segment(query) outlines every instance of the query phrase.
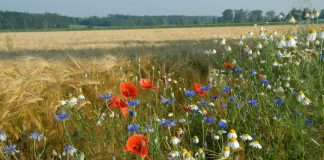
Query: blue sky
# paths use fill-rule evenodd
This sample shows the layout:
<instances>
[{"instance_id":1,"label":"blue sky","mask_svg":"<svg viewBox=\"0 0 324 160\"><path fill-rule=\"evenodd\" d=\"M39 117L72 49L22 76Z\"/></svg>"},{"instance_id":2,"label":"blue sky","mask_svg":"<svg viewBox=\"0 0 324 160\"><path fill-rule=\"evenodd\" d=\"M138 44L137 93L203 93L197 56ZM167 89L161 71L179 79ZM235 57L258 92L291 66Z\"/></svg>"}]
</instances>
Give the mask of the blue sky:
<instances>
[{"instance_id":1,"label":"blue sky","mask_svg":"<svg viewBox=\"0 0 324 160\"><path fill-rule=\"evenodd\" d=\"M235 9L261 9L265 11L274 10L277 12L287 12L294 7L299 8L308 7L320 9L324 9L324 0L0 0L0 10L17 11L36 13L42 13L47 12L56 13L64 15L83 17L88 16L105 16L109 14L118 14L141 15L213 15L220 16L223 10L228 8ZM311 1L308 3L303 3L306 1Z\"/></svg>"}]
</instances>

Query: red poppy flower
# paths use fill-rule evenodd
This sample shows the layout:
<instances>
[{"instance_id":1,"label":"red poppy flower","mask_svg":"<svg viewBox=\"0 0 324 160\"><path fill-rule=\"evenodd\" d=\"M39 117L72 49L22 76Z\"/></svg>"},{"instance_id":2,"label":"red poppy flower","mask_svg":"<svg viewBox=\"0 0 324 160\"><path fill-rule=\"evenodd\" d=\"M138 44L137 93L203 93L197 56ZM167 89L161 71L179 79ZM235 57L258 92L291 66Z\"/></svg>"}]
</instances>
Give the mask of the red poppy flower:
<instances>
[{"instance_id":1,"label":"red poppy flower","mask_svg":"<svg viewBox=\"0 0 324 160\"><path fill-rule=\"evenodd\" d=\"M139 88L138 88L131 82L124 82L126 83L121 83L120 86L120 91L123 96L127 98L132 97L130 98L134 98L136 97L138 92L139 92Z\"/></svg>"},{"instance_id":2,"label":"red poppy flower","mask_svg":"<svg viewBox=\"0 0 324 160\"><path fill-rule=\"evenodd\" d=\"M153 81L149 79L141 79L140 82L141 87L144 89L155 89L158 87L153 85Z\"/></svg>"},{"instance_id":3,"label":"red poppy flower","mask_svg":"<svg viewBox=\"0 0 324 160\"><path fill-rule=\"evenodd\" d=\"M224 65L226 68L232 69L233 68L233 64L228 62L225 62Z\"/></svg>"},{"instance_id":4,"label":"red poppy flower","mask_svg":"<svg viewBox=\"0 0 324 160\"><path fill-rule=\"evenodd\" d=\"M111 101L108 105L108 107L113 108L111 107L116 107L122 112L123 116L127 116L129 112L127 107L128 107L127 103L121 98L117 96L113 96L111 99Z\"/></svg>"},{"instance_id":5,"label":"red poppy flower","mask_svg":"<svg viewBox=\"0 0 324 160\"><path fill-rule=\"evenodd\" d=\"M194 83L194 92L195 90L196 94L200 94L198 95L202 96L206 95L207 91L202 91L201 88L201 84L197 83Z\"/></svg>"},{"instance_id":6,"label":"red poppy flower","mask_svg":"<svg viewBox=\"0 0 324 160\"><path fill-rule=\"evenodd\" d=\"M149 159L148 154L148 139L145 135L141 134L132 134L128 139L126 143L125 150L138 155L144 158Z\"/></svg>"}]
</instances>

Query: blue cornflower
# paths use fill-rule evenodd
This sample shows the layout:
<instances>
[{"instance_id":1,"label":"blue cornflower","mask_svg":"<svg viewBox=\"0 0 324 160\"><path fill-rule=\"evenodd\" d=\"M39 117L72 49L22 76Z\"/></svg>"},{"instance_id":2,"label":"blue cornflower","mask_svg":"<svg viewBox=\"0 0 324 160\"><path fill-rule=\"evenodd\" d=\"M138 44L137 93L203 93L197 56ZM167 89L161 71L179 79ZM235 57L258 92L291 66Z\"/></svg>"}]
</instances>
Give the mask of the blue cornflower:
<instances>
[{"instance_id":1,"label":"blue cornflower","mask_svg":"<svg viewBox=\"0 0 324 160\"><path fill-rule=\"evenodd\" d=\"M209 85L205 85L207 86L201 86L200 89L202 91L206 91L210 90L211 86Z\"/></svg>"},{"instance_id":2,"label":"blue cornflower","mask_svg":"<svg viewBox=\"0 0 324 160\"><path fill-rule=\"evenodd\" d=\"M42 140L44 136L41 134L37 132L33 132L29 137L29 139L38 140L36 141L41 141Z\"/></svg>"},{"instance_id":3,"label":"blue cornflower","mask_svg":"<svg viewBox=\"0 0 324 160\"><path fill-rule=\"evenodd\" d=\"M204 122L209 123L213 123L215 120L215 118L213 117L205 117L203 118Z\"/></svg>"},{"instance_id":4,"label":"blue cornflower","mask_svg":"<svg viewBox=\"0 0 324 160\"><path fill-rule=\"evenodd\" d=\"M217 95L213 96L212 95L211 99L216 99L220 97Z\"/></svg>"},{"instance_id":5,"label":"blue cornflower","mask_svg":"<svg viewBox=\"0 0 324 160\"><path fill-rule=\"evenodd\" d=\"M222 91L223 89L223 92L227 92L225 93L230 92L231 88L230 86L225 86L227 87L223 87Z\"/></svg>"},{"instance_id":6,"label":"blue cornflower","mask_svg":"<svg viewBox=\"0 0 324 160\"><path fill-rule=\"evenodd\" d=\"M99 97L103 99L108 99L112 98L112 94L104 93L106 94L101 94Z\"/></svg>"},{"instance_id":7,"label":"blue cornflower","mask_svg":"<svg viewBox=\"0 0 324 160\"><path fill-rule=\"evenodd\" d=\"M239 102L234 105L237 107L242 107L243 105L243 103L241 102Z\"/></svg>"},{"instance_id":8,"label":"blue cornflower","mask_svg":"<svg viewBox=\"0 0 324 160\"><path fill-rule=\"evenodd\" d=\"M176 125L175 122L167 119L160 121L160 125L164 127L166 126L171 127Z\"/></svg>"},{"instance_id":9,"label":"blue cornflower","mask_svg":"<svg viewBox=\"0 0 324 160\"><path fill-rule=\"evenodd\" d=\"M236 100L238 98L236 97L232 96L227 99L231 102Z\"/></svg>"},{"instance_id":10,"label":"blue cornflower","mask_svg":"<svg viewBox=\"0 0 324 160\"><path fill-rule=\"evenodd\" d=\"M208 103L205 101L201 101L200 103L199 101L199 106L206 106Z\"/></svg>"},{"instance_id":11,"label":"blue cornflower","mask_svg":"<svg viewBox=\"0 0 324 160\"><path fill-rule=\"evenodd\" d=\"M263 85L268 86L269 85L269 81L266 79L262 79L261 82Z\"/></svg>"},{"instance_id":12,"label":"blue cornflower","mask_svg":"<svg viewBox=\"0 0 324 160\"><path fill-rule=\"evenodd\" d=\"M133 106L141 104L140 103L140 101L138 100L131 100L133 101L129 101L125 102L130 106Z\"/></svg>"},{"instance_id":13,"label":"blue cornflower","mask_svg":"<svg viewBox=\"0 0 324 160\"><path fill-rule=\"evenodd\" d=\"M144 131L150 133L154 132L154 127L153 129L152 125L147 125L144 127Z\"/></svg>"},{"instance_id":14,"label":"blue cornflower","mask_svg":"<svg viewBox=\"0 0 324 160\"><path fill-rule=\"evenodd\" d=\"M174 98L172 101L172 99L164 98L162 95L161 98L162 99L161 102L167 104L171 104L175 102Z\"/></svg>"},{"instance_id":15,"label":"blue cornflower","mask_svg":"<svg viewBox=\"0 0 324 160\"><path fill-rule=\"evenodd\" d=\"M227 107L227 104L225 103L223 103L219 106L224 109Z\"/></svg>"},{"instance_id":16,"label":"blue cornflower","mask_svg":"<svg viewBox=\"0 0 324 160\"><path fill-rule=\"evenodd\" d=\"M242 68L235 68L234 67L233 72L238 73L242 71Z\"/></svg>"},{"instance_id":17,"label":"blue cornflower","mask_svg":"<svg viewBox=\"0 0 324 160\"><path fill-rule=\"evenodd\" d=\"M139 129L139 125L135 124L131 124L127 126L128 131L131 132L135 132Z\"/></svg>"},{"instance_id":18,"label":"blue cornflower","mask_svg":"<svg viewBox=\"0 0 324 160\"><path fill-rule=\"evenodd\" d=\"M191 90L186 90L185 92L185 96L190 97L194 96L195 94L195 92Z\"/></svg>"},{"instance_id":19,"label":"blue cornflower","mask_svg":"<svg viewBox=\"0 0 324 160\"><path fill-rule=\"evenodd\" d=\"M137 114L138 113L134 110L129 110L129 115L132 116L136 116Z\"/></svg>"},{"instance_id":20,"label":"blue cornflower","mask_svg":"<svg viewBox=\"0 0 324 160\"><path fill-rule=\"evenodd\" d=\"M257 100L249 100L248 103L248 105L253 106L257 106Z\"/></svg>"},{"instance_id":21,"label":"blue cornflower","mask_svg":"<svg viewBox=\"0 0 324 160\"><path fill-rule=\"evenodd\" d=\"M307 126L311 126L314 125L314 120L310 119L305 119L305 123Z\"/></svg>"},{"instance_id":22,"label":"blue cornflower","mask_svg":"<svg viewBox=\"0 0 324 160\"><path fill-rule=\"evenodd\" d=\"M251 70L251 75L253 76L257 75L257 74L256 70L252 69L254 70Z\"/></svg>"},{"instance_id":23,"label":"blue cornflower","mask_svg":"<svg viewBox=\"0 0 324 160\"><path fill-rule=\"evenodd\" d=\"M218 123L218 126L222 129L224 129L228 127L228 123L225 119L221 119Z\"/></svg>"},{"instance_id":24,"label":"blue cornflower","mask_svg":"<svg viewBox=\"0 0 324 160\"><path fill-rule=\"evenodd\" d=\"M18 149L17 151L17 145L15 144L9 144L11 145L6 145L3 150L3 153L8 155L12 155L20 152L19 151Z\"/></svg>"},{"instance_id":25,"label":"blue cornflower","mask_svg":"<svg viewBox=\"0 0 324 160\"><path fill-rule=\"evenodd\" d=\"M77 149L72 146L74 145L69 144L67 145L66 145L63 152L63 156L70 155L70 156L74 156L75 153L76 155Z\"/></svg>"},{"instance_id":26,"label":"blue cornflower","mask_svg":"<svg viewBox=\"0 0 324 160\"><path fill-rule=\"evenodd\" d=\"M66 111L65 110L61 110L59 114L57 115L55 115L55 119L60 121L64 121L64 120L69 118L70 116L70 114L66 113Z\"/></svg>"},{"instance_id":27,"label":"blue cornflower","mask_svg":"<svg viewBox=\"0 0 324 160\"><path fill-rule=\"evenodd\" d=\"M281 99L275 99L274 102L276 105L280 105L284 104L284 101Z\"/></svg>"}]
</instances>

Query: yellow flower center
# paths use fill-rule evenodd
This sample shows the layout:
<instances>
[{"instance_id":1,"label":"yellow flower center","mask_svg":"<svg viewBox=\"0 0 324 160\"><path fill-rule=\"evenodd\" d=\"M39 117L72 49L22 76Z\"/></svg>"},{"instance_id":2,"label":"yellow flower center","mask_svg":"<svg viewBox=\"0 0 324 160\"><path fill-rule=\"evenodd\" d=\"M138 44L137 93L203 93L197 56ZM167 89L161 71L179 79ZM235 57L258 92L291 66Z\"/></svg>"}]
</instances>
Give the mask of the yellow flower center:
<instances>
[{"instance_id":1,"label":"yellow flower center","mask_svg":"<svg viewBox=\"0 0 324 160\"><path fill-rule=\"evenodd\" d=\"M248 137L250 135L248 134L244 134L245 137Z\"/></svg>"},{"instance_id":2,"label":"yellow flower center","mask_svg":"<svg viewBox=\"0 0 324 160\"><path fill-rule=\"evenodd\" d=\"M311 28L309 31L309 33L316 33L316 29L315 28Z\"/></svg>"},{"instance_id":3,"label":"yellow flower center","mask_svg":"<svg viewBox=\"0 0 324 160\"><path fill-rule=\"evenodd\" d=\"M187 153L188 152L184 147L182 150L182 153Z\"/></svg>"},{"instance_id":4,"label":"yellow flower center","mask_svg":"<svg viewBox=\"0 0 324 160\"><path fill-rule=\"evenodd\" d=\"M237 141L236 138L230 138L230 142L236 142Z\"/></svg>"},{"instance_id":5,"label":"yellow flower center","mask_svg":"<svg viewBox=\"0 0 324 160\"><path fill-rule=\"evenodd\" d=\"M254 141L254 143L259 144L261 144L257 141Z\"/></svg>"},{"instance_id":6,"label":"yellow flower center","mask_svg":"<svg viewBox=\"0 0 324 160\"><path fill-rule=\"evenodd\" d=\"M198 150L199 153L202 153L203 151L202 147L201 149L200 147Z\"/></svg>"},{"instance_id":7,"label":"yellow flower center","mask_svg":"<svg viewBox=\"0 0 324 160\"><path fill-rule=\"evenodd\" d=\"M229 146L225 146L224 149L224 151L230 151L230 147Z\"/></svg>"},{"instance_id":8,"label":"yellow flower center","mask_svg":"<svg viewBox=\"0 0 324 160\"><path fill-rule=\"evenodd\" d=\"M293 40L293 37L292 36L288 36L287 39L289 40Z\"/></svg>"},{"instance_id":9,"label":"yellow flower center","mask_svg":"<svg viewBox=\"0 0 324 160\"><path fill-rule=\"evenodd\" d=\"M234 129L232 129L231 128L230 133L236 133Z\"/></svg>"},{"instance_id":10,"label":"yellow flower center","mask_svg":"<svg viewBox=\"0 0 324 160\"><path fill-rule=\"evenodd\" d=\"M305 94L301 91L300 90L299 95L303 95Z\"/></svg>"},{"instance_id":11,"label":"yellow flower center","mask_svg":"<svg viewBox=\"0 0 324 160\"><path fill-rule=\"evenodd\" d=\"M190 152L186 152L185 154L185 158L191 158L192 156Z\"/></svg>"}]
</instances>

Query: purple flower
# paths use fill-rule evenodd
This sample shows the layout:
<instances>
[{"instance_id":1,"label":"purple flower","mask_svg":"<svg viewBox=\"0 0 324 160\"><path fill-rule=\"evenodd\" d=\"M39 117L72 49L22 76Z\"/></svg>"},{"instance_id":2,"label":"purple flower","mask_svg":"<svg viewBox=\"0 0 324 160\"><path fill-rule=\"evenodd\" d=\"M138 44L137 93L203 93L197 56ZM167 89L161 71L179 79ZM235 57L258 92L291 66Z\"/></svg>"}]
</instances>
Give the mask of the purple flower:
<instances>
[{"instance_id":1,"label":"purple flower","mask_svg":"<svg viewBox=\"0 0 324 160\"><path fill-rule=\"evenodd\" d=\"M138 100L134 100L132 101L128 101L126 102L129 106L133 106L141 104L140 103L140 101Z\"/></svg>"},{"instance_id":2,"label":"purple flower","mask_svg":"<svg viewBox=\"0 0 324 160\"><path fill-rule=\"evenodd\" d=\"M201 86L200 89L202 91L206 91L210 90L211 86L209 85L205 85L207 86Z\"/></svg>"},{"instance_id":3,"label":"purple flower","mask_svg":"<svg viewBox=\"0 0 324 160\"><path fill-rule=\"evenodd\" d=\"M284 101L281 99L275 99L274 102L276 105L280 105L284 104Z\"/></svg>"},{"instance_id":4,"label":"purple flower","mask_svg":"<svg viewBox=\"0 0 324 160\"><path fill-rule=\"evenodd\" d=\"M219 106L224 109L227 107L227 104L225 103L223 103Z\"/></svg>"},{"instance_id":5,"label":"purple flower","mask_svg":"<svg viewBox=\"0 0 324 160\"><path fill-rule=\"evenodd\" d=\"M248 105L253 106L257 106L257 100L249 100L248 103Z\"/></svg>"},{"instance_id":6,"label":"purple flower","mask_svg":"<svg viewBox=\"0 0 324 160\"><path fill-rule=\"evenodd\" d=\"M29 139L38 140L36 141L41 141L42 140L44 136L41 134L37 132L33 132L29 137Z\"/></svg>"},{"instance_id":7,"label":"purple flower","mask_svg":"<svg viewBox=\"0 0 324 160\"><path fill-rule=\"evenodd\" d=\"M8 155L12 155L20 152L19 151L18 149L17 151L17 145L15 144L8 144L10 145L6 145L3 150L3 153Z\"/></svg>"},{"instance_id":8,"label":"purple flower","mask_svg":"<svg viewBox=\"0 0 324 160\"><path fill-rule=\"evenodd\" d=\"M225 93L230 92L231 88L230 86L225 86L227 87L223 87L222 91L223 89L223 92L227 92Z\"/></svg>"},{"instance_id":9,"label":"purple flower","mask_svg":"<svg viewBox=\"0 0 324 160\"><path fill-rule=\"evenodd\" d=\"M310 119L305 119L305 123L307 126L311 126L314 125L314 120Z\"/></svg>"},{"instance_id":10,"label":"purple flower","mask_svg":"<svg viewBox=\"0 0 324 160\"><path fill-rule=\"evenodd\" d=\"M195 92L190 90L186 90L185 92L185 96L190 97L194 96L195 94Z\"/></svg>"},{"instance_id":11,"label":"purple flower","mask_svg":"<svg viewBox=\"0 0 324 160\"><path fill-rule=\"evenodd\" d=\"M112 98L112 94L104 93L106 94L101 94L99 97L103 99L108 99Z\"/></svg>"},{"instance_id":12,"label":"purple flower","mask_svg":"<svg viewBox=\"0 0 324 160\"><path fill-rule=\"evenodd\" d=\"M261 82L263 85L268 86L269 85L269 81L266 79L262 79Z\"/></svg>"},{"instance_id":13,"label":"purple flower","mask_svg":"<svg viewBox=\"0 0 324 160\"><path fill-rule=\"evenodd\" d=\"M175 102L174 98L172 101L172 99L164 98L162 95L161 98L162 99L161 102L167 104L171 104Z\"/></svg>"},{"instance_id":14,"label":"purple flower","mask_svg":"<svg viewBox=\"0 0 324 160\"><path fill-rule=\"evenodd\" d=\"M241 72L242 68L235 68L234 67L233 72L237 73Z\"/></svg>"},{"instance_id":15,"label":"purple flower","mask_svg":"<svg viewBox=\"0 0 324 160\"><path fill-rule=\"evenodd\" d=\"M257 75L257 74L256 70L252 69L254 70L251 70L251 75L253 76Z\"/></svg>"},{"instance_id":16,"label":"purple flower","mask_svg":"<svg viewBox=\"0 0 324 160\"><path fill-rule=\"evenodd\" d=\"M200 103L199 101L199 106L206 106L208 103L205 101L201 101Z\"/></svg>"},{"instance_id":17,"label":"purple flower","mask_svg":"<svg viewBox=\"0 0 324 160\"><path fill-rule=\"evenodd\" d=\"M212 123L215 122L215 118L213 117L204 117L203 121L204 119L204 122L208 123Z\"/></svg>"},{"instance_id":18,"label":"purple flower","mask_svg":"<svg viewBox=\"0 0 324 160\"><path fill-rule=\"evenodd\" d=\"M224 129L228 127L228 122L226 120L222 119L218 122L218 126L222 129Z\"/></svg>"},{"instance_id":19,"label":"purple flower","mask_svg":"<svg viewBox=\"0 0 324 160\"><path fill-rule=\"evenodd\" d=\"M175 122L167 119L160 121L160 126L166 127L164 126L172 127L176 125Z\"/></svg>"},{"instance_id":20,"label":"purple flower","mask_svg":"<svg viewBox=\"0 0 324 160\"><path fill-rule=\"evenodd\" d=\"M59 114L57 115L55 115L55 119L61 121L63 121L69 118L70 116L70 114L66 113L66 111L65 110L61 110Z\"/></svg>"},{"instance_id":21,"label":"purple flower","mask_svg":"<svg viewBox=\"0 0 324 160\"><path fill-rule=\"evenodd\" d=\"M227 99L231 102L236 100L238 98L236 97L232 96Z\"/></svg>"},{"instance_id":22,"label":"purple flower","mask_svg":"<svg viewBox=\"0 0 324 160\"><path fill-rule=\"evenodd\" d=\"M128 131L131 132L135 132L139 129L139 125L135 124L131 124L127 126Z\"/></svg>"}]
</instances>

